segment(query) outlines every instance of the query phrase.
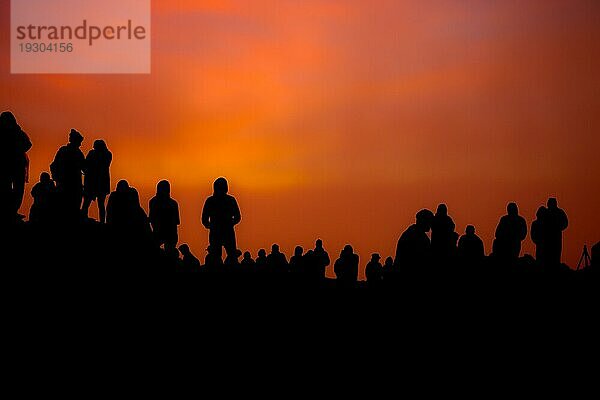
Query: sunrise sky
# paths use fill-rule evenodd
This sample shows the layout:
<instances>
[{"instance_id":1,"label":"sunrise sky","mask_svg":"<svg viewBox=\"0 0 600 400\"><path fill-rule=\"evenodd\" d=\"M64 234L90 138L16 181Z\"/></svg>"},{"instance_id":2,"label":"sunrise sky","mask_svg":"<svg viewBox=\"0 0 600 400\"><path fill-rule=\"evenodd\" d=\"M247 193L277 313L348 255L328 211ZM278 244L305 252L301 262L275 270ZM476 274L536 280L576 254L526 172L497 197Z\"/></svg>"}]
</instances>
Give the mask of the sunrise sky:
<instances>
[{"instance_id":1,"label":"sunrise sky","mask_svg":"<svg viewBox=\"0 0 600 400\"><path fill-rule=\"evenodd\" d=\"M276 242L289 254L297 243L307 248L320 236L333 257L349 242L356 247L363 268L373 251L392 256L399 235L414 219L416 211L446 202L460 234L468 223L475 225L489 253L495 227L508 201L516 201L529 224L548 196L555 196L570 217L563 260L575 267L584 243L591 245L600 239L600 1L489 1L239 0L152 0L152 73L148 75L10 75L9 0L0 0L0 110L12 110L35 144L30 154L32 169L28 193L42 170L46 171L58 147L65 143L70 128L78 128L86 138L83 148L86 154L95 139L104 137L113 153L112 184L124 178L140 190L145 208L159 180L170 179L182 213L181 238L203 259L209 234L200 225L201 207L216 177L226 176L242 210L242 222L238 229L238 246L253 253ZM523 251L534 252L529 237ZM29 192L22 212L27 212L31 201Z\"/></svg>"}]
</instances>

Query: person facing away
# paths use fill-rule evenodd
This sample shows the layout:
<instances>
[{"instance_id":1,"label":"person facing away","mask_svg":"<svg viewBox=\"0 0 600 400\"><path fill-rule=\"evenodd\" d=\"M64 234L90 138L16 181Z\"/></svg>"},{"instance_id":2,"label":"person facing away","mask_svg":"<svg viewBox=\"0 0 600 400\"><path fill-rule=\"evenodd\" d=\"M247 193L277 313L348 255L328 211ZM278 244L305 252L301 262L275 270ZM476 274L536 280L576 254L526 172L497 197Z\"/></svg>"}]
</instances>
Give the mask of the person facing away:
<instances>
[{"instance_id":1,"label":"person facing away","mask_svg":"<svg viewBox=\"0 0 600 400\"><path fill-rule=\"evenodd\" d=\"M448 214L447 206L444 204L440 204L431 222L431 249L433 254L441 258L446 258L452 255L454 248L455 250L457 236L454 231L455 227L455 224L452 219Z\"/></svg>"},{"instance_id":2,"label":"person facing away","mask_svg":"<svg viewBox=\"0 0 600 400\"><path fill-rule=\"evenodd\" d=\"M323 246L323 242L321 239L317 239L315 244L315 248L311 256L312 259L315 264L316 273L320 278L324 279L326 274L326 268L331 264L330 258L327 252Z\"/></svg>"},{"instance_id":3,"label":"person facing away","mask_svg":"<svg viewBox=\"0 0 600 400\"><path fill-rule=\"evenodd\" d=\"M29 160L26 153L31 149L32 144L28 136L20 127L13 113L9 111L4 111L0 115L0 216L8 218L16 217L23 201L25 187L28 177Z\"/></svg>"},{"instance_id":4,"label":"person facing away","mask_svg":"<svg viewBox=\"0 0 600 400\"><path fill-rule=\"evenodd\" d=\"M398 241L394 263L395 266L401 268L413 268L420 264L428 264L430 259L431 245L429 237L427 235L431 228L431 222L434 216L430 210L424 209L416 213L416 223L408 227L406 231L401 236Z\"/></svg>"},{"instance_id":5,"label":"person facing away","mask_svg":"<svg viewBox=\"0 0 600 400\"><path fill-rule=\"evenodd\" d=\"M476 234L474 225L468 225L465 230L465 234L460 237L458 244L458 254L462 261L468 264L471 264L479 262L485 257L483 241Z\"/></svg>"},{"instance_id":6,"label":"person facing away","mask_svg":"<svg viewBox=\"0 0 600 400\"><path fill-rule=\"evenodd\" d=\"M129 186L128 181L122 180L118 182L115 192L110 193L107 206L107 224L111 226L116 232L126 234L133 234L132 240L144 240L144 237L150 230L147 217L140 204L139 195L136 189Z\"/></svg>"},{"instance_id":7,"label":"person facing away","mask_svg":"<svg viewBox=\"0 0 600 400\"><path fill-rule=\"evenodd\" d=\"M252 258L251 254L249 251L245 251L247 252L244 252L243 257L240 263L241 265L247 269L253 269L253 268L256 264L256 263Z\"/></svg>"},{"instance_id":8,"label":"person facing away","mask_svg":"<svg viewBox=\"0 0 600 400\"><path fill-rule=\"evenodd\" d=\"M197 257L192 254L190 249L187 244L183 244L178 248L182 256L182 261L181 263L182 267L188 270L191 270L200 268L200 262Z\"/></svg>"},{"instance_id":9,"label":"person facing away","mask_svg":"<svg viewBox=\"0 0 600 400\"><path fill-rule=\"evenodd\" d=\"M155 238L159 245L164 245L165 249L175 247L178 241L178 227L180 224L180 216L178 203L171 197L171 187L169 181L163 180L158 183L156 196L151 199L149 205L149 217Z\"/></svg>"},{"instance_id":10,"label":"person facing away","mask_svg":"<svg viewBox=\"0 0 600 400\"><path fill-rule=\"evenodd\" d=\"M255 264L256 266L256 271L262 273L266 271L267 265L267 259L266 250L261 248L258 252Z\"/></svg>"},{"instance_id":11,"label":"person facing away","mask_svg":"<svg viewBox=\"0 0 600 400\"><path fill-rule=\"evenodd\" d=\"M106 143L102 140L96 140L93 145L93 149L89 151L85 160L84 193L84 200L82 210L82 214L87 217L91 203L96 200L98 204L99 214L99 220L102 224L106 222L106 211L105 206L106 198L110 193L110 167L112 160L112 154L108 149Z\"/></svg>"},{"instance_id":12,"label":"person facing away","mask_svg":"<svg viewBox=\"0 0 600 400\"><path fill-rule=\"evenodd\" d=\"M377 253L373 253L371 259L367 264L365 270L365 274L368 284L372 286L376 286L382 281L383 277L383 268L380 262L380 255Z\"/></svg>"},{"instance_id":13,"label":"person facing away","mask_svg":"<svg viewBox=\"0 0 600 400\"><path fill-rule=\"evenodd\" d=\"M214 191L213 195L207 198L204 205L202 213L202 223L205 228L209 230L209 239L210 247L215 249L217 255L221 256L223 246L228 255L234 255L237 249L236 244L236 240L234 227L241 221L241 214L237 202L233 196L228 195L228 184L226 179L221 177L214 182Z\"/></svg>"},{"instance_id":14,"label":"person facing away","mask_svg":"<svg viewBox=\"0 0 600 400\"><path fill-rule=\"evenodd\" d=\"M71 129L69 136L69 143L59 149L50 167L53 178L57 185L57 189L61 197L61 205L63 209L63 214L70 218L76 218L80 211L83 193L82 175L85 168L85 159L84 155L80 149L84 138L77 130Z\"/></svg>"},{"instance_id":15,"label":"person facing away","mask_svg":"<svg viewBox=\"0 0 600 400\"><path fill-rule=\"evenodd\" d=\"M280 250L279 245L273 243L271 253L267 257L266 262L268 271L272 273L282 273L287 272L288 264L286 256Z\"/></svg>"},{"instance_id":16,"label":"person facing away","mask_svg":"<svg viewBox=\"0 0 600 400\"><path fill-rule=\"evenodd\" d=\"M516 203L509 203L507 207L507 215L501 217L495 233L495 237L493 253L504 259L511 260L515 260L519 258L521 247L521 243L525 238L527 234L527 224L524 218L518 214L518 208Z\"/></svg>"},{"instance_id":17,"label":"person facing away","mask_svg":"<svg viewBox=\"0 0 600 400\"><path fill-rule=\"evenodd\" d=\"M290 272L295 273L300 273L304 272L304 251L302 247L300 246L296 246L294 251L294 255L290 258L289 264L289 268Z\"/></svg>"},{"instance_id":18,"label":"person facing away","mask_svg":"<svg viewBox=\"0 0 600 400\"><path fill-rule=\"evenodd\" d=\"M559 208L557 202L556 198L549 198L547 202L547 211L546 216L547 222L546 227L547 237L547 246L546 248L547 262L552 265L557 265L561 263L562 243L562 233L568 226L568 219L565 211Z\"/></svg>"},{"instance_id":19,"label":"person facing away","mask_svg":"<svg viewBox=\"0 0 600 400\"><path fill-rule=\"evenodd\" d=\"M233 255L227 255L226 260L225 258L224 265L227 267L234 268L239 266L240 264L239 258L242 256L242 251L238 249L237 248Z\"/></svg>"},{"instance_id":20,"label":"person facing away","mask_svg":"<svg viewBox=\"0 0 600 400\"><path fill-rule=\"evenodd\" d=\"M334 270L338 284L342 287L353 287L356 283L358 279L359 258L358 254L354 254L352 246L346 245L342 251L341 251L339 259L334 263Z\"/></svg>"},{"instance_id":21,"label":"person facing away","mask_svg":"<svg viewBox=\"0 0 600 400\"><path fill-rule=\"evenodd\" d=\"M29 221L38 224L47 224L52 220L53 215L55 199L54 199L56 187L50 176L47 172L43 172L40 176L40 180L32 189L31 194L33 198L33 203L30 210Z\"/></svg>"},{"instance_id":22,"label":"person facing away","mask_svg":"<svg viewBox=\"0 0 600 400\"><path fill-rule=\"evenodd\" d=\"M535 254L537 262L541 265L547 265L548 262L547 257L547 244L548 246L547 229L548 220L547 217L547 209L544 205L538 208L536 215L536 219L532 222L530 235L532 240L536 247L536 252Z\"/></svg>"}]
</instances>

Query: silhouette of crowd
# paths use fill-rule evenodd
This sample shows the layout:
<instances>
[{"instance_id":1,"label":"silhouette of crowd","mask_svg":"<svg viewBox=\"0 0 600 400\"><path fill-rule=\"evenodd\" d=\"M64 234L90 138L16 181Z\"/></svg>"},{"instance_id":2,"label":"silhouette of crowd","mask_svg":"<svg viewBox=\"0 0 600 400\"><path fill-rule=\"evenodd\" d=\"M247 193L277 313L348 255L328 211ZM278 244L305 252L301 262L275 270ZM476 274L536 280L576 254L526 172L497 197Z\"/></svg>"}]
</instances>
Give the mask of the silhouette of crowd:
<instances>
[{"instance_id":1,"label":"silhouette of crowd","mask_svg":"<svg viewBox=\"0 0 600 400\"><path fill-rule=\"evenodd\" d=\"M241 221L241 212L236 199L230 195L228 181L222 177L213 182L214 193L206 199L201 214L202 225L208 230L209 245L204 261L195 256L187 244L179 244L180 209L177 201L171 197L171 184L165 180L158 182L155 196L150 200L148 216L141 205L138 191L122 179L111 193L110 169L113 156L104 140L94 140L92 149L85 156L81 149L85 136L73 128L68 135L68 143L58 150L50 166L50 173L44 171L31 191L33 200L28 219L19 213L28 176L29 161L27 153L33 145L10 111L0 114L0 137L4 144L0 148L0 219L4 228L21 234L24 239L53 249L63 248L62 258L72 254L73 263L101 264L114 261L114 265L136 265L139 271L150 265L156 270L225 275L229 278L270 282L293 282L299 285L315 285L332 284L340 288L352 288L362 285L371 289L393 286L408 276L435 274L442 276L459 271L469 274L493 270L534 270L548 272L563 272L572 271L561 263L563 231L568 228L568 219L555 198L548 199L547 204L539 208L531 225L531 238L536 247L535 258L521 255L521 245L528 233L527 221L521 216L516 203L509 203L497 226L490 256L486 256L483 242L477 235L474 225L467 225L464 235L459 235L446 204L440 204L435 213L425 208L416 213L415 220L399 237L394 258L388 256L382 265L380 254L374 253L364 267L366 282L359 283L360 259L350 244L346 245L333 264L321 239L316 240L314 249L305 250L298 245L289 261L277 244L273 244L268 255L265 249L259 250L255 259L250 252L239 250L234 229ZM585 271L593 270L599 259L599 243L592 247L591 265ZM92 202L97 202L99 221L88 218ZM68 235L70 241L61 248L60 233ZM51 251L29 256L43 260ZM328 266L336 279L327 279Z\"/></svg>"}]
</instances>

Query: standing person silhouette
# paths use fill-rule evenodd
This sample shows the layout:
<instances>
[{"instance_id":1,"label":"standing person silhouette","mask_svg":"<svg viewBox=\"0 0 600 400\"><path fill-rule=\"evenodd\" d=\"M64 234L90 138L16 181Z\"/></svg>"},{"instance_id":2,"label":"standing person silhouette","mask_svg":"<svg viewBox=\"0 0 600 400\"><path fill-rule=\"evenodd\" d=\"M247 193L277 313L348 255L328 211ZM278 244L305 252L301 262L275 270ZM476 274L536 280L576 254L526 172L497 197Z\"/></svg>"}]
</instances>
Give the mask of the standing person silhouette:
<instances>
[{"instance_id":1,"label":"standing person silhouette","mask_svg":"<svg viewBox=\"0 0 600 400\"><path fill-rule=\"evenodd\" d=\"M340 254L340 256L334 265L334 269L337 279L337 283L339 287L350 288L356 285L358 278L359 260L359 256L355 254L351 245L346 245Z\"/></svg>"},{"instance_id":2,"label":"standing person silhouette","mask_svg":"<svg viewBox=\"0 0 600 400\"><path fill-rule=\"evenodd\" d=\"M228 184L226 179L222 177L213 182L214 191L213 195L207 198L204 205L202 213L202 223L205 228L209 229L209 247L218 257L222 257L222 249L224 246L227 256L234 257L237 249L235 233L234 227L241 221L241 215L239 207L234 197L228 194Z\"/></svg>"},{"instance_id":3,"label":"standing person silhouette","mask_svg":"<svg viewBox=\"0 0 600 400\"><path fill-rule=\"evenodd\" d=\"M513 261L518 259L521 251L521 242L526 238L527 232L527 224L524 218L519 215L518 211L518 207L516 203L509 203L507 207L507 214L501 218L496 230L494 244L493 253L502 259Z\"/></svg>"},{"instance_id":4,"label":"standing person silhouette","mask_svg":"<svg viewBox=\"0 0 600 400\"><path fill-rule=\"evenodd\" d=\"M71 221L78 219L81 208L83 192L82 175L85 168L85 159L84 155L80 149L84 138L77 130L71 129L69 136L69 143L59 149L50 167L53 179L56 182L64 217Z\"/></svg>"},{"instance_id":5,"label":"standing person silhouette","mask_svg":"<svg viewBox=\"0 0 600 400\"><path fill-rule=\"evenodd\" d=\"M542 206L538 208L536 215L536 220L532 221L530 234L532 240L536 247L535 256L536 260L539 264L544 266L548 264L547 255L547 249L548 241L547 239L548 211L546 207Z\"/></svg>"},{"instance_id":6,"label":"standing person silhouette","mask_svg":"<svg viewBox=\"0 0 600 400\"><path fill-rule=\"evenodd\" d=\"M456 240L458 239L458 235L454 232L455 224L451 217L448 214L448 210L446 204L440 204L431 222L431 249L434 256L438 257L439 260L444 260L451 256L456 248Z\"/></svg>"},{"instance_id":7,"label":"standing person silhouette","mask_svg":"<svg viewBox=\"0 0 600 400\"><path fill-rule=\"evenodd\" d=\"M179 204L170 196L171 190L170 183L165 180L158 183L156 196L150 200L149 207L149 218L156 239L159 245L164 245L165 250L171 250L176 247L178 240L178 227L180 224Z\"/></svg>"},{"instance_id":8,"label":"standing person silhouette","mask_svg":"<svg viewBox=\"0 0 600 400\"><path fill-rule=\"evenodd\" d=\"M549 264L553 265L557 265L561 263L562 243L562 233L568 226L568 219L565 211L558 207L556 198L549 198L547 202L547 258Z\"/></svg>"},{"instance_id":9,"label":"standing person silhouette","mask_svg":"<svg viewBox=\"0 0 600 400\"><path fill-rule=\"evenodd\" d=\"M330 265L331 261L329 255L324 248L322 239L318 239L315 244L315 248L313 252L311 257L314 261L316 263L315 267L316 273L321 279L325 279L327 267Z\"/></svg>"},{"instance_id":10,"label":"standing person silhouette","mask_svg":"<svg viewBox=\"0 0 600 400\"><path fill-rule=\"evenodd\" d=\"M29 160L26 153L31 149L32 143L27 135L18 124L14 115L8 111L0 113L0 211L2 217L9 218L19 217L19 219L24 218L18 212L22 204L25 187L28 177Z\"/></svg>"},{"instance_id":11,"label":"standing person silhouette","mask_svg":"<svg viewBox=\"0 0 600 400\"><path fill-rule=\"evenodd\" d=\"M86 218L92 201L97 200L99 212L99 219L101 223L106 223L106 208L105 206L106 198L110 193L110 167L112 160L112 154L108 149L106 143L102 140L96 140L92 149L88 154L85 161L84 194L84 200L82 209L82 213Z\"/></svg>"}]
</instances>

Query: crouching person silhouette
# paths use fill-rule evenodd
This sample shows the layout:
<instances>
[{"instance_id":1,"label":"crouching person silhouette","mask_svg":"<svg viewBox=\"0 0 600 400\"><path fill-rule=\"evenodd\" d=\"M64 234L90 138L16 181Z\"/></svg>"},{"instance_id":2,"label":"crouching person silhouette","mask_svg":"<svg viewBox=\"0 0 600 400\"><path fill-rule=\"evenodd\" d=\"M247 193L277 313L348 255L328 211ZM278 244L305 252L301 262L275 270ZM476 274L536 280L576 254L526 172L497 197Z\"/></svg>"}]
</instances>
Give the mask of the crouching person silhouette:
<instances>
[{"instance_id":1,"label":"crouching person silhouette","mask_svg":"<svg viewBox=\"0 0 600 400\"><path fill-rule=\"evenodd\" d=\"M56 185L47 172L43 172L40 176L40 181L33 187L31 194L34 200L30 209L29 222L36 224L49 224L51 221L54 213Z\"/></svg>"},{"instance_id":2,"label":"crouching person silhouette","mask_svg":"<svg viewBox=\"0 0 600 400\"><path fill-rule=\"evenodd\" d=\"M221 177L214 182L214 192L212 196L208 197L204 205L202 213L202 223L209 231L209 241L211 252L214 252L217 257L222 257L222 248L224 247L228 257L234 257L237 249L234 227L241 221L241 214L237 202L233 196L228 195L228 184L226 179Z\"/></svg>"}]
</instances>

